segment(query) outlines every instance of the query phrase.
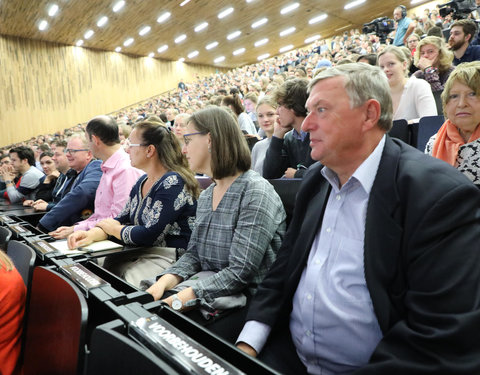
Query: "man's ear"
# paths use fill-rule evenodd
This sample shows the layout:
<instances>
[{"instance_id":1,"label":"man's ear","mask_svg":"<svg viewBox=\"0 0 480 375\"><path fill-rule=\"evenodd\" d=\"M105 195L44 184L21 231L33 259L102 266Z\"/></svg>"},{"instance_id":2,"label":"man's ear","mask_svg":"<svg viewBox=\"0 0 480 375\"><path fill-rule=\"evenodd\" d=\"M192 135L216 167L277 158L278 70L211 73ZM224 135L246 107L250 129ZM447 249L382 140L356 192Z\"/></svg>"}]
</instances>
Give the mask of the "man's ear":
<instances>
[{"instance_id":1,"label":"man's ear","mask_svg":"<svg viewBox=\"0 0 480 375\"><path fill-rule=\"evenodd\" d=\"M364 127L363 125L364 130L369 130L377 125L380 118L381 112L381 108L380 104L377 100L373 99L369 99L365 104L366 108L365 109L365 116Z\"/></svg>"}]
</instances>

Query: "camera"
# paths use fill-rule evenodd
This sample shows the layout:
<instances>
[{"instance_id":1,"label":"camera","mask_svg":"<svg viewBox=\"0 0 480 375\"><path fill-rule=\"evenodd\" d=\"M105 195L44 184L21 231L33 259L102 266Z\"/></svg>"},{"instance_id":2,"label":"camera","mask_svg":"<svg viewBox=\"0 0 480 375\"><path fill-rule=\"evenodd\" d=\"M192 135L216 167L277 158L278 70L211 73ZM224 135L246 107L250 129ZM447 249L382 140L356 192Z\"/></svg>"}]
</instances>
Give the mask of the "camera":
<instances>
[{"instance_id":1,"label":"camera","mask_svg":"<svg viewBox=\"0 0 480 375\"><path fill-rule=\"evenodd\" d=\"M394 24L395 26L394 20L386 17L381 17L375 19L368 23L364 24L362 29L362 33L367 34L376 34L380 39L380 43L385 43L386 38L388 34L394 30Z\"/></svg>"},{"instance_id":2,"label":"camera","mask_svg":"<svg viewBox=\"0 0 480 375\"><path fill-rule=\"evenodd\" d=\"M443 18L451 13L453 19L457 20L458 19L466 18L470 13L476 10L476 5L475 0L453 0L443 4L437 5L439 12L440 16Z\"/></svg>"}]
</instances>

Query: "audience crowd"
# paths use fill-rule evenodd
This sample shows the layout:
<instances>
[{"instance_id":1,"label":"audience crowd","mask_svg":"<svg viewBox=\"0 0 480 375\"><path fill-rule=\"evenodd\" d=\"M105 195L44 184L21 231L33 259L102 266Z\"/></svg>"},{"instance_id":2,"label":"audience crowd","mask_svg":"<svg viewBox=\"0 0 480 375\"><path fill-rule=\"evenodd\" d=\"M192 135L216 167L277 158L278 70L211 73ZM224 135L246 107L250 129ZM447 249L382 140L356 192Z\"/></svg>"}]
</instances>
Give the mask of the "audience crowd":
<instances>
[{"instance_id":1,"label":"audience crowd","mask_svg":"<svg viewBox=\"0 0 480 375\"><path fill-rule=\"evenodd\" d=\"M382 37L353 30L267 60L178 84L178 88L133 106L51 134L43 135L0 149L0 191L5 199L46 212L37 226L57 239L67 238L71 248L110 238L125 244L149 247L142 253L104 260L104 267L178 310L189 313L193 309L213 317L208 326L233 343L243 327L249 304L253 301L238 347L252 355L274 345L266 338L292 331L277 342L298 350L290 372L350 371L366 364L372 354L376 371L416 370L409 345L425 348L445 345L423 335L422 329L442 332L455 343L460 342L458 331L469 328L479 309L450 294L460 281L444 277L448 271L437 273L421 282L433 261L426 246L433 240L440 259L451 261L455 243L478 240L478 215L459 204L457 216L449 212L461 192L469 194L478 208L480 180L479 145L480 129L480 53L475 22L469 19L453 20L450 15L443 18L434 10L408 17L402 5L393 11L397 31ZM369 236L376 226L390 224L384 241L406 249L397 251L403 269L382 258L375 265L368 259L356 254L325 261L333 276L317 268L320 243L336 252L337 242L349 249L371 251L380 244ZM428 142L425 156L386 135L394 119L416 124L421 117L445 114L446 122ZM310 344L308 324L315 318L303 312L309 305L309 289L318 272L327 287L313 294L326 303L325 336ZM286 215L280 198L266 179L304 178L291 228L286 232ZM385 181L401 185L394 193L400 210L390 222L371 207L382 208ZM422 216L429 208L416 206L409 187L427 192L427 183L416 183L423 175L443 183L442 187L430 186L432 211ZM366 344L359 355L330 353L315 363L318 347L328 348L330 342L355 348ZM450 303L445 321L429 322L421 314L437 314L434 303ZM331 333L327 322L342 323L342 307L359 321ZM15 278L9 259L0 251L0 271ZM196 177L209 176L213 183L200 193ZM360 280L355 287L336 284L344 276ZM465 296L480 273L476 271L462 289ZM171 259L151 247L177 249ZM447 217L458 218L456 230L445 229ZM473 315L459 323L446 323L467 311ZM474 255L464 249L455 264ZM463 373L456 365L445 360L445 368ZM236 312L223 321L223 311L234 307ZM463 225L469 238L455 239ZM268 364L281 366L274 357L262 357ZM468 267L459 265L458 277L463 279ZM300 267L296 267L296 247L303 259ZM344 340L352 330L359 334L348 343ZM322 211L323 225L311 218ZM412 327L402 324L410 311ZM310 211L309 201L325 210ZM388 299L388 311L376 308ZM433 304L428 305L418 296L423 293ZM382 368L382 358L396 358ZM335 228L337 222L356 223ZM341 303L344 291L352 294ZM188 315L202 323L201 315ZM378 172L380 177L374 181L369 176ZM450 30L447 41L441 29ZM258 288L263 299L254 299ZM390 159L381 162L382 151ZM273 321L264 314L272 310ZM424 358L433 358L426 348ZM344 196L351 201L342 207ZM392 285L384 286L392 276ZM416 225L424 231L417 234Z\"/></svg>"}]
</instances>

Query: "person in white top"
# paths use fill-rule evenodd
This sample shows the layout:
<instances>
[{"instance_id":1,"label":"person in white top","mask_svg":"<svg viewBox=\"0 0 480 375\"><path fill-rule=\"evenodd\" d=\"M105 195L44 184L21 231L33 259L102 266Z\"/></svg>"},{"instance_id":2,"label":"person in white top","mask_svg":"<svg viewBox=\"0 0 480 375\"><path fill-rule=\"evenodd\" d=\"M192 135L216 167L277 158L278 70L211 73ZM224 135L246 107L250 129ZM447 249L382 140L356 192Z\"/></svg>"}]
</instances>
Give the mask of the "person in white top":
<instances>
[{"instance_id":1,"label":"person in white top","mask_svg":"<svg viewBox=\"0 0 480 375\"><path fill-rule=\"evenodd\" d=\"M393 120L404 119L410 123L417 122L421 118L427 116L433 116L437 115L436 103L430 85L424 80L418 79L413 76L409 79L407 76L409 61L406 55L401 48L393 46L389 46L382 51L378 57L378 64L387 76L393 103L393 111L394 113Z\"/></svg>"}]
</instances>

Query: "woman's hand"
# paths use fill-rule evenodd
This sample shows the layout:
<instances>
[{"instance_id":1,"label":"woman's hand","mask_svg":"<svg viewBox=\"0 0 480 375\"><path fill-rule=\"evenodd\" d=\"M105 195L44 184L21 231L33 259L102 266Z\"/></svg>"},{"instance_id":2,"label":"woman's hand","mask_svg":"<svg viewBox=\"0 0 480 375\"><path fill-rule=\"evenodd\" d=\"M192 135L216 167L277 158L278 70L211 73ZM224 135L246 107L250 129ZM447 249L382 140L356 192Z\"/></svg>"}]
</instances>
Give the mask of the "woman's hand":
<instances>
[{"instance_id":1,"label":"woman's hand","mask_svg":"<svg viewBox=\"0 0 480 375\"><path fill-rule=\"evenodd\" d=\"M432 60L430 60L424 57L421 57L418 62L417 65L417 67L423 71L427 68L432 66L434 61Z\"/></svg>"},{"instance_id":2,"label":"woman's hand","mask_svg":"<svg viewBox=\"0 0 480 375\"><path fill-rule=\"evenodd\" d=\"M155 301L160 300L163 295L165 291L165 286L163 282L161 282L161 279L159 280L149 288L146 291L146 292L151 294L153 297Z\"/></svg>"},{"instance_id":3,"label":"woman's hand","mask_svg":"<svg viewBox=\"0 0 480 375\"><path fill-rule=\"evenodd\" d=\"M163 295L165 291L171 289L184 280L179 275L169 274L165 274L153 285L149 288L147 290L148 293L152 294L155 300L159 300ZM170 304L171 306L171 301Z\"/></svg>"},{"instance_id":4,"label":"woman's hand","mask_svg":"<svg viewBox=\"0 0 480 375\"><path fill-rule=\"evenodd\" d=\"M115 237L119 239L121 239L121 238L120 234L123 227L117 220L110 218L102 220L95 225L100 228L108 235L114 236Z\"/></svg>"}]
</instances>

